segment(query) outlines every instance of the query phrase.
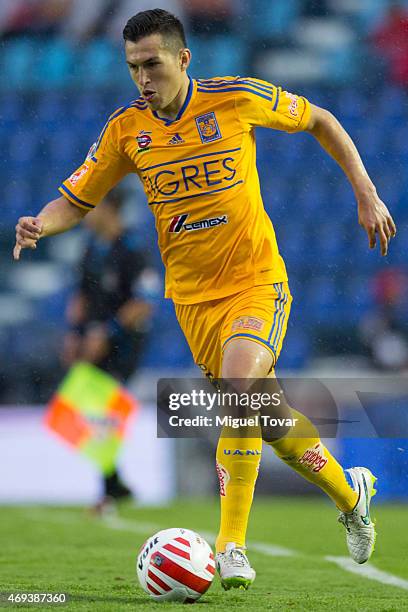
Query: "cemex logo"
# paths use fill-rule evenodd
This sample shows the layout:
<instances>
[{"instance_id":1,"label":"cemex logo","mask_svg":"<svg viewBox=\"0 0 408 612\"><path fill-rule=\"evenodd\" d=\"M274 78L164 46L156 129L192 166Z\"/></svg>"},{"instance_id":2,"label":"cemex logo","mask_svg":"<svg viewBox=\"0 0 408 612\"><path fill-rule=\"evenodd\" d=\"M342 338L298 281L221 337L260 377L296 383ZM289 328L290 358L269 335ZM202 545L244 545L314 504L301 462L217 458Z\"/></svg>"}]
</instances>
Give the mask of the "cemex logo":
<instances>
[{"instance_id":1,"label":"cemex logo","mask_svg":"<svg viewBox=\"0 0 408 612\"><path fill-rule=\"evenodd\" d=\"M227 215L223 215L219 217L216 217L193 222L191 223L185 223L189 215L187 214L182 214L176 216L172 218L168 231L171 233L179 233L183 229L186 231L191 231L211 228L219 225L228 223L228 219Z\"/></svg>"}]
</instances>

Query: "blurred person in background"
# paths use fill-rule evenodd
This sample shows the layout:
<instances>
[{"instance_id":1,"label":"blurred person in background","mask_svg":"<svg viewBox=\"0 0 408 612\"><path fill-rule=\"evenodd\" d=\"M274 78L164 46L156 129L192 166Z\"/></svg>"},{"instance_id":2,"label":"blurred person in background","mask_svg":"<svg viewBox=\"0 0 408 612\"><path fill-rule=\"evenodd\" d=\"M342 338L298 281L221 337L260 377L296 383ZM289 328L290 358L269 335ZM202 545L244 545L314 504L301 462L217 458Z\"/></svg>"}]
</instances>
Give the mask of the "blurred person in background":
<instances>
[{"instance_id":1,"label":"blurred person in background","mask_svg":"<svg viewBox=\"0 0 408 612\"><path fill-rule=\"evenodd\" d=\"M367 346L373 365L381 370L391 372L408 372L408 328L406 318L406 305L408 298L408 277L406 271L396 268L381 270L373 279L372 288L377 306L376 311L366 315L360 323L359 330L362 341Z\"/></svg>"},{"instance_id":2,"label":"blurred person in background","mask_svg":"<svg viewBox=\"0 0 408 612\"><path fill-rule=\"evenodd\" d=\"M135 6L140 11L156 8L157 0L68 0L69 4L69 9L62 24L61 33L70 39L74 39L83 42L87 42L98 36L108 36L115 42L120 42L122 38L123 24L135 13ZM159 5L183 19L184 15L182 0L162 0Z\"/></svg>"},{"instance_id":3,"label":"blurred person in background","mask_svg":"<svg viewBox=\"0 0 408 612\"><path fill-rule=\"evenodd\" d=\"M37 20L39 13L39 0L2 0L0 3L0 32L3 39L7 38L11 38L28 33L32 33L32 29Z\"/></svg>"},{"instance_id":4,"label":"blurred person in background","mask_svg":"<svg viewBox=\"0 0 408 612\"><path fill-rule=\"evenodd\" d=\"M327 0L303 0L301 4L302 12L303 16L314 17L324 17L330 14L330 9Z\"/></svg>"},{"instance_id":5,"label":"blurred person in background","mask_svg":"<svg viewBox=\"0 0 408 612\"><path fill-rule=\"evenodd\" d=\"M231 0L183 0L184 9L186 14L186 27L194 34L212 36L210 35L229 33L234 30L234 19L237 14L237 7L238 3Z\"/></svg>"},{"instance_id":6,"label":"blurred person in background","mask_svg":"<svg viewBox=\"0 0 408 612\"><path fill-rule=\"evenodd\" d=\"M65 20L69 14L72 4L72 0L44 0L39 2L37 23L36 28L36 33L45 36L51 36L59 33Z\"/></svg>"},{"instance_id":7,"label":"blurred person in background","mask_svg":"<svg viewBox=\"0 0 408 612\"><path fill-rule=\"evenodd\" d=\"M138 12L154 9L159 5L163 9L177 16L182 22L185 18L184 0L136 0L118 0L112 17L107 25L107 33L115 40L122 41L123 24L127 22L129 18L133 16L136 8Z\"/></svg>"},{"instance_id":8,"label":"blurred person in background","mask_svg":"<svg viewBox=\"0 0 408 612\"><path fill-rule=\"evenodd\" d=\"M64 35L71 40L88 41L94 36L104 34L106 30L110 28L110 22L114 19L114 15L121 10L122 2L115 0L1 0L0 7L0 31L4 38L8 38L26 35L54 36L58 34Z\"/></svg>"},{"instance_id":9,"label":"blurred person in background","mask_svg":"<svg viewBox=\"0 0 408 612\"><path fill-rule=\"evenodd\" d=\"M110 20L115 8L119 3L114 0L70 0L70 8L62 27L61 32L70 39L82 41L86 41L99 34L102 34L106 28L106 22Z\"/></svg>"},{"instance_id":10,"label":"blurred person in background","mask_svg":"<svg viewBox=\"0 0 408 612\"><path fill-rule=\"evenodd\" d=\"M1 0L0 15L0 31L3 38L7 38L21 36L28 34L33 35L46 36L53 35L59 32L72 7L72 0Z\"/></svg>"},{"instance_id":11,"label":"blurred person in background","mask_svg":"<svg viewBox=\"0 0 408 612\"><path fill-rule=\"evenodd\" d=\"M370 38L380 56L386 60L391 80L397 84L406 87L408 86L408 8L400 3L396 2L391 4L387 14L383 22L375 29Z\"/></svg>"},{"instance_id":12,"label":"blurred person in background","mask_svg":"<svg viewBox=\"0 0 408 612\"><path fill-rule=\"evenodd\" d=\"M68 304L67 317L70 328L64 339L61 359L66 369L78 361L85 361L93 364L125 384L137 368L147 335L151 313L151 305L143 298L143 276L150 273L145 254L134 244L135 239L131 232L126 231L121 218L123 199L119 190L114 190L104 200L99 207L87 216L85 224L89 231L88 238L80 266L78 287ZM129 495L131 491L122 483L116 470L111 476L104 477L104 495L96 510L103 510L111 501Z\"/></svg>"},{"instance_id":13,"label":"blurred person in background","mask_svg":"<svg viewBox=\"0 0 408 612\"><path fill-rule=\"evenodd\" d=\"M22 3L23 5L23 0L3 0L0 4L0 35L4 38L9 32L13 30L16 12L21 9Z\"/></svg>"}]
</instances>

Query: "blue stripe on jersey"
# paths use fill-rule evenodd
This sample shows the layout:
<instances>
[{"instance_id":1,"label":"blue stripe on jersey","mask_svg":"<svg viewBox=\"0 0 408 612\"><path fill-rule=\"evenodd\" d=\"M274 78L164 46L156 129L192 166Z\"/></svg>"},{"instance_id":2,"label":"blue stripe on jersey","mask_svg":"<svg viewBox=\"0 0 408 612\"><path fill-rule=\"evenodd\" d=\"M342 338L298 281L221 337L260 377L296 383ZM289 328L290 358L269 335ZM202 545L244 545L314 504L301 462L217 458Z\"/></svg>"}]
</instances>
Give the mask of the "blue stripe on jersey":
<instances>
[{"instance_id":1,"label":"blue stripe on jersey","mask_svg":"<svg viewBox=\"0 0 408 612\"><path fill-rule=\"evenodd\" d=\"M278 309L280 298L279 286L278 284L274 284L273 286L279 297L274 300L275 305L275 309L274 316L271 328L271 330L268 337L268 342L269 344L274 328L275 330L276 318L278 313Z\"/></svg>"},{"instance_id":2,"label":"blue stripe on jersey","mask_svg":"<svg viewBox=\"0 0 408 612\"><path fill-rule=\"evenodd\" d=\"M136 104L137 105L143 105L147 107L148 105L145 99L141 96L139 96L139 97L130 103L130 105Z\"/></svg>"},{"instance_id":3,"label":"blue stripe on jersey","mask_svg":"<svg viewBox=\"0 0 408 612\"><path fill-rule=\"evenodd\" d=\"M174 164L181 163L204 157L212 156L235 152L240 151L240 147L229 150L217 151L210 153L198 155L183 159L165 162L148 167L140 169L142 173L143 172L154 169L160 167Z\"/></svg>"},{"instance_id":4,"label":"blue stripe on jersey","mask_svg":"<svg viewBox=\"0 0 408 612\"><path fill-rule=\"evenodd\" d=\"M272 93L276 88L275 86L271 84L269 85L265 83L258 83L255 79L249 78L244 80L244 82L247 81L252 87L257 88L264 91L268 91Z\"/></svg>"},{"instance_id":5,"label":"blue stripe on jersey","mask_svg":"<svg viewBox=\"0 0 408 612\"><path fill-rule=\"evenodd\" d=\"M173 121L167 118L160 117L157 112L157 111L154 110L153 113L154 116L161 121L167 126L171 124L172 122Z\"/></svg>"},{"instance_id":6,"label":"blue stripe on jersey","mask_svg":"<svg viewBox=\"0 0 408 612\"><path fill-rule=\"evenodd\" d=\"M273 111L277 111L276 110L278 106L280 94L280 88L277 88L276 91L276 97L275 102L273 106Z\"/></svg>"},{"instance_id":7,"label":"blue stripe on jersey","mask_svg":"<svg viewBox=\"0 0 408 612\"><path fill-rule=\"evenodd\" d=\"M236 76L234 77L226 78L222 78L202 79L196 79L197 83L216 83L233 82L239 80L244 77Z\"/></svg>"},{"instance_id":8,"label":"blue stripe on jersey","mask_svg":"<svg viewBox=\"0 0 408 612\"><path fill-rule=\"evenodd\" d=\"M271 344L277 348L279 344L281 337L283 329L283 325L286 318L286 314L284 308L288 301L288 298L285 294L285 297L283 301L282 301L280 305L281 307L281 311L278 317L278 326L274 337L271 341Z\"/></svg>"},{"instance_id":9,"label":"blue stripe on jersey","mask_svg":"<svg viewBox=\"0 0 408 612\"><path fill-rule=\"evenodd\" d=\"M70 197L71 198L78 203L86 207L91 209L95 208L95 205L90 204L80 199L71 192L65 185L61 185L60 188L61 189L67 193Z\"/></svg>"},{"instance_id":10,"label":"blue stripe on jersey","mask_svg":"<svg viewBox=\"0 0 408 612\"><path fill-rule=\"evenodd\" d=\"M226 187L204 192L202 192L188 196L182 196L182 197L159 201L152 202L150 205L154 205L170 203L182 200L203 196L209 195L227 190L228 190L236 186L236 185L244 183L242 179L233 184Z\"/></svg>"},{"instance_id":11,"label":"blue stripe on jersey","mask_svg":"<svg viewBox=\"0 0 408 612\"><path fill-rule=\"evenodd\" d=\"M193 90L193 82L191 77L189 77L189 85L187 95L185 100L174 121L178 121L181 118L185 111L189 103L192 96Z\"/></svg>"},{"instance_id":12,"label":"blue stripe on jersey","mask_svg":"<svg viewBox=\"0 0 408 612\"><path fill-rule=\"evenodd\" d=\"M275 310L274 319L271 331L269 335L268 340L273 346L277 348L279 344L282 333L284 320L285 322L286 314L284 308L288 301L288 295L282 291L282 283L274 284L274 288L278 291L279 299L274 303L277 304L277 309ZM274 338L270 339L274 331Z\"/></svg>"},{"instance_id":13,"label":"blue stripe on jersey","mask_svg":"<svg viewBox=\"0 0 408 612\"><path fill-rule=\"evenodd\" d=\"M108 127L111 122L130 108L138 108L135 103L136 102L133 102L126 106L121 108L117 111L109 118L104 127L97 141L96 145L95 154L98 149L100 145L104 135Z\"/></svg>"},{"instance_id":14,"label":"blue stripe on jersey","mask_svg":"<svg viewBox=\"0 0 408 612\"><path fill-rule=\"evenodd\" d=\"M241 87L237 86L239 87L232 87L213 90L210 90L199 87L197 89L198 92L200 92L212 94L229 92L234 91L246 91L265 99L269 101L273 101L271 96L267 96L257 91L250 89L247 87Z\"/></svg>"},{"instance_id":15,"label":"blue stripe on jersey","mask_svg":"<svg viewBox=\"0 0 408 612\"><path fill-rule=\"evenodd\" d=\"M271 346L273 346L276 351L278 348L282 333L283 329L283 323L285 319L285 313L283 309L279 314L278 319L278 328L276 331L277 335L271 342Z\"/></svg>"},{"instance_id":16,"label":"blue stripe on jersey","mask_svg":"<svg viewBox=\"0 0 408 612\"><path fill-rule=\"evenodd\" d=\"M223 344L222 348L223 350L225 346L231 339L239 337L245 337L258 340L259 342L269 347L272 351L275 357L275 363L276 361L276 353L274 347L269 344L266 340L255 335L246 333L237 333L227 338Z\"/></svg>"},{"instance_id":17,"label":"blue stripe on jersey","mask_svg":"<svg viewBox=\"0 0 408 612\"><path fill-rule=\"evenodd\" d=\"M218 87L222 87L230 85L248 85L263 92L268 93L272 95L274 90L273 86L260 85L254 81L250 79L239 79L232 81L225 81L218 83L208 83L200 82L199 86L213 89Z\"/></svg>"},{"instance_id":18,"label":"blue stripe on jersey","mask_svg":"<svg viewBox=\"0 0 408 612\"><path fill-rule=\"evenodd\" d=\"M175 119L173 120L166 118L160 117L156 111L153 111L153 115L159 120L164 122L166 126L167 126L181 119L182 116L187 108L192 96L193 90L193 82L190 76L189 79L189 85L187 94L186 98Z\"/></svg>"},{"instance_id":19,"label":"blue stripe on jersey","mask_svg":"<svg viewBox=\"0 0 408 612\"><path fill-rule=\"evenodd\" d=\"M118 116L128 107L122 107L112 115L110 116L108 120L105 124L103 129L97 141L97 148L98 148L103 137L110 122Z\"/></svg>"}]
</instances>

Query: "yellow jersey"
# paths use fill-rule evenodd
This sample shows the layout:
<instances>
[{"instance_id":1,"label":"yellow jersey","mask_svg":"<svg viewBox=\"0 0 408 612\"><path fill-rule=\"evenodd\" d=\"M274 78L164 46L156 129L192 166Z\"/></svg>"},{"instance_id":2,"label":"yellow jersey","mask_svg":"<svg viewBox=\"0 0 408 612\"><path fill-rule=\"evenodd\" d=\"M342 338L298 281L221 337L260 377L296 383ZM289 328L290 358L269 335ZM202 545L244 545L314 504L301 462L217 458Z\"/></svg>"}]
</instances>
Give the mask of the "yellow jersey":
<instances>
[{"instance_id":1,"label":"yellow jersey","mask_svg":"<svg viewBox=\"0 0 408 612\"><path fill-rule=\"evenodd\" d=\"M255 127L259 126L292 132L304 130L309 123L310 105L306 99L287 92L267 82L255 78L225 77L205 80L190 80L187 97L175 121L166 120L150 109L142 97L119 109L110 116L97 141L91 148L85 162L60 186L60 192L73 203L87 210L93 209L126 174L136 173L142 181L149 206L154 215L160 251L166 272L165 296L180 304L191 304L222 298L253 286L287 282L285 265L279 253L273 226L264 209L256 165Z\"/></svg>"}]
</instances>

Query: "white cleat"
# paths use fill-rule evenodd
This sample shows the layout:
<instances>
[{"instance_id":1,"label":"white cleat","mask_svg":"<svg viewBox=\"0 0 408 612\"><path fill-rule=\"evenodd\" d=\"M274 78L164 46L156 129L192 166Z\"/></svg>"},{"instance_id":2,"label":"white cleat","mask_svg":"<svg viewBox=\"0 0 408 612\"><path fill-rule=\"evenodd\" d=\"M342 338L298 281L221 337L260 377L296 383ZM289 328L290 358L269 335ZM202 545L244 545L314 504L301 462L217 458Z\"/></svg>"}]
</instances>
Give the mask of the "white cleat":
<instances>
[{"instance_id":1,"label":"white cleat","mask_svg":"<svg viewBox=\"0 0 408 612\"><path fill-rule=\"evenodd\" d=\"M215 559L218 572L220 576L222 587L226 590L233 588L241 588L247 590L254 580L256 576L255 570L251 567L243 548L236 547L235 543L227 543L225 552L217 553Z\"/></svg>"},{"instance_id":2,"label":"white cleat","mask_svg":"<svg viewBox=\"0 0 408 612\"><path fill-rule=\"evenodd\" d=\"M357 503L354 509L349 513L341 512L338 521L344 525L347 532L346 536L349 553L353 560L359 564L365 563L370 557L374 549L376 537L376 531L369 512L371 497L375 495L376 491L374 485L377 479L368 468L356 467L345 470L349 473L353 484L353 488L359 495Z\"/></svg>"}]
</instances>

